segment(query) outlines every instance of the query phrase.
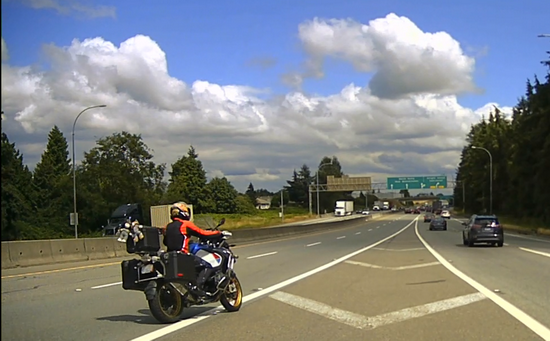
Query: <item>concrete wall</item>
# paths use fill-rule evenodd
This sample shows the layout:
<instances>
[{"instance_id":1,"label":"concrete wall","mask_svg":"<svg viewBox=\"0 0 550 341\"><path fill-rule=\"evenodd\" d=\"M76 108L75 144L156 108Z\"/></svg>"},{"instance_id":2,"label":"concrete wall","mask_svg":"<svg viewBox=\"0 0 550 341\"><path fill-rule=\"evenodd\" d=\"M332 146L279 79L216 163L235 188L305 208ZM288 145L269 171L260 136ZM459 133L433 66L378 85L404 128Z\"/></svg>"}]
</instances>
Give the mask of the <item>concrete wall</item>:
<instances>
[{"instance_id":1,"label":"concrete wall","mask_svg":"<svg viewBox=\"0 0 550 341\"><path fill-rule=\"evenodd\" d=\"M102 238L92 238L22 241L2 242L1 263L2 269L24 266L40 265L67 262L120 257L129 255L126 251L126 245L117 241L115 237L104 237ZM368 217L356 215L337 221L303 224L299 223L295 224L275 227L243 229L234 230L230 243L245 243L321 231L350 227L357 224L359 219L375 219L389 212L375 213Z\"/></svg>"}]
</instances>

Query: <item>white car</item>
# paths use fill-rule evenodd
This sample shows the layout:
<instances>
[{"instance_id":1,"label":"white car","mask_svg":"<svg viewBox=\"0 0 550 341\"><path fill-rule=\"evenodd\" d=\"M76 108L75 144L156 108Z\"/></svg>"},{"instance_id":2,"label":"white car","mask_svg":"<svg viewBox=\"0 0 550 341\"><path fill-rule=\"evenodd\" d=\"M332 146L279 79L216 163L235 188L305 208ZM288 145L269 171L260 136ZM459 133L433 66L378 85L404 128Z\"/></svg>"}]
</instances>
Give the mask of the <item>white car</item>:
<instances>
[{"instance_id":1,"label":"white car","mask_svg":"<svg viewBox=\"0 0 550 341\"><path fill-rule=\"evenodd\" d=\"M370 215L370 211L366 210L364 210L360 213L363 215Z\"/></svg>"},{"instance_id":2,"label":"white car","mask_svg":"<svg viewBox=\"0 0 550 341\"><path fill-rule=\"evenodd\" d=\"M449 211L444 210L444 211L441 212L440 216L443 218L450 219L451 217L451 215Z\"/></svg>"}]
</instances>

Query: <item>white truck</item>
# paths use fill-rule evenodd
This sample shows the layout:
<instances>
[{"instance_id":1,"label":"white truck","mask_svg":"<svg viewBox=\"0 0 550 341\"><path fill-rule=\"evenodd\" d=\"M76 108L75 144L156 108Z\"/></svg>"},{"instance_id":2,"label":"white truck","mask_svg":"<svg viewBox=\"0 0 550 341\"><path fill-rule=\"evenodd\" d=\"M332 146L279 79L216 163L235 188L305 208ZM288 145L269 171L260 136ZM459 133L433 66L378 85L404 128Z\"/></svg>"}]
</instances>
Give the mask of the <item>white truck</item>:
<instances>
[{"instance_id":1,"label":"white truck","mask_svg":"<svg viewBox=\"0 0 550 341\"><path fill-rule=\"evenodd\" d=\"M382 205L382 210L389 210L390 208L390 203L388 201L384 201Z\"/></svg>"},{"instance_id":2,"label":"white truck","mask_svg":"<svg viewBox=\"0 0 550 341\"><path fill-rule=\"evenodd\" d=\"M335 216L344 216L353 214L354 206L354 202L350 200L351 201L345 200L338 200L340 201L336 201L335 208L334 212Z\"/></svg>"}]
</instances>

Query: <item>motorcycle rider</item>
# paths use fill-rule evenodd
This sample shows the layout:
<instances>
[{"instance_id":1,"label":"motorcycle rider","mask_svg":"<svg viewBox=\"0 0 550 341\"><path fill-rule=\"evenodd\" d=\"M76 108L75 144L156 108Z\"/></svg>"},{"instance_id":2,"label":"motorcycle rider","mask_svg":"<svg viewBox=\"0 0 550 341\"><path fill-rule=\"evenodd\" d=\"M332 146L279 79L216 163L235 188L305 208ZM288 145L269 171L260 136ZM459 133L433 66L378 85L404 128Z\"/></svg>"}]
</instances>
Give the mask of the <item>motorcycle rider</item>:
<instances>
[{"instance_id":1,"label":"motorcycle rider","mask_svg":"<svg viewBox=\"0 0 550 341\"><path fill-rule=\"evenodd\" d=\"M178 202L173 204L170 210L170 217L172 221L163 229L164 239L163 243L167 247L167 251L180 251L189 254L189 241L191 236L198 237L204 239L219 239L225 235L232 235L227 231L212 231L202 229L190 221L191 216L187 204L183 202ZM200 296L210 296L213 294L205 291L204 286L207 279L213 274L214 270L210 265L199 257L195 256L196 264L203 268L198 276L196 286L191 289Z\"/></svg>"}]
</instances>

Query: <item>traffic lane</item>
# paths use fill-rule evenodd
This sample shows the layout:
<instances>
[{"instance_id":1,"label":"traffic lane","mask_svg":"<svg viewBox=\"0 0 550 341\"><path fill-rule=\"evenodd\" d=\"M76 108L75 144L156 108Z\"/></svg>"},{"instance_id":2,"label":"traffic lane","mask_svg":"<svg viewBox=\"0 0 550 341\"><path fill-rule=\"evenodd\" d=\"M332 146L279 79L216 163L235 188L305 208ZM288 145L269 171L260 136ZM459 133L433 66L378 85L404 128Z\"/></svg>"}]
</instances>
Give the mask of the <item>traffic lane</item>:
<instances>
[{"instance_id":1,"label":"traffic lane","mask_svg":"<svg viewBox=\"0 0 550 341\"><path fill-rule=\"evenodd\" d=\"M430 245L446 259L451 261L456 268L491 290L497 290L502 297L528 314L546 326L550 326L550 258L522 250L517 244L509 242L505 236L505 244L502 248L482 244L471 247L463 246L462 241L462 229L460 223L453 221L449 221L449 231L427 231L427 227L423 228L419 226L419 233L426 241ZM526 245L533 242L520 240L518 245ZM544 247L546 243L539 243L537 244Z\"/></svg>"},{"instance_id":2,"label":"traffic lane","mask_svg":"<svg viewBox=\"0 0 550 341\"><path fill-rule=\"evenodd\" d=\"M2 305L2 314L11 318L3 320L3 334L9 339L16 337L24 339L41 337L45 339L72 340L76 338L95 340L102 337L111 340L126 340L158 329L159 325L149 314L143 293L123 290L117 282L103 283L103 287L93 289L91 285L99 285L94 277L99 274L105 278L111 277L113 281L120 281L120 265L98 269L78 269L75 273L67 272L45 275L50 280L55 277L59 286L64 288L61 293L52 293L41 287L34 288L31 292L21 291L17 299L13 298ZM278 255L287 257L262 258L252 259L247 262L239 261L236 269L245 288L250 282L249 293L255 288L268 286L310 269L339 255L342 250L347 251L348 245L364 246L364 242L373 237L367 234L353 235L358 238L336 239L340 234L309 236L331 238L335 245L325 242L326 249L310 248L307 252L302 240L301 248L292 247ZM215 305L187 309L182 318L189 318ZM33 325L29 328L22 316L33 319ZM73 328L60 330L69 320ZM377 231L381 235L388 234L382 229L376 229L377 224L372 231ZM249 271L250 267L265 271L261 274L254 270ZM379 226L389 226L389 222L381 221ZM356 229L362 229L370 225L359 224ZM287 240L278 242L281 246L291 241ZM77 285L83 291L74 291ZM101 335L93 331L101 329ZM78 315L78 319L70 318ZM346 232L356 232L352 229Z\"/></svg>"},{"instance_id":3,"label":"traffic lane","mask_svg":"<svg viewBox=\"0 0 550 341\"><path fill-rule=\"evenodd\" d=\"M207 335L218 326L223 326L225 333L239 340L349 340L476 340L482 334L484 340L516 339L521 340L540 340L540 338L507 313L443 267L423 246L416 238L413 228L409 228L396 237L335 266L265 296L245 306L238 313L222 313L159 339L165 341L179 340L185 335Z\"/></svg>"},{"instance_id":4,"label":"traffic lane","mask_svg":"<svg viewBox=\"0 0 550 341\"><path fill-rule=\"evenodd\" d=\"M69 291L84 287L90 287L110 284L120 281L120 262L125 259L136 258L135 254L120 258L113 258L99 262L94 260L92 265L84 262L69 264L57 264L58 268L51 266L46 267L41 266L22 269L13 269L2 275L2 292L5 300L12 296L17 300L17 293L31 293L38 296L42 291L46 294ZM365 223L363 219L358 219L351 222L347 222L348 228L328 231L312 234L308 234L291 238L266 241L248 245L235 246L235 252L242 258L268 256L276 252L284 253L295 247L301 247L305 240L306 245L315 246L319 243L339 237L350 229L362 228L371 224L375 224L376 220ZM381 220L380 224L376 225L385 226L388 222ZM310 245L307 240L315 240L315 245ZM111 267L111 271L106 271L106 267ZM275 249L280 251L272 251Z\"/></svg>"},{"instance_id":5,"label":"traffic lane","mask_svg":"<svg viewBox=\"0 0 550 341\"><path fill-rule=\"evenodd\" d=\"M259 252L280 251L276 254L260 258L247 259L240 256L236 266L236 271L242 284L245 295L256 291L260 288L265 288L323 265L336 259L374 243L396 232L412 221L410 220L399 220L397 221L380 221L375 224L365 224L356 228L334 234L326 234L315 236L310 236L306 239L302 239L298 241L289 241L275 245L271 245L271 248L256 250Z\"/></svg>"},{"instance_id":6,"label":"traffic lane","mask_svg":"<svg viewBox=\"0 0 550 341\"><path fill-rule=\"evenodd\" d=\"M522 240L529 241L536 243L546 243L546 244L550 243L550 236L540 235L527 235L519 234L515 232L508 232L506 228L506 224L504 224L505 237L509 237L513 239L514 240L518 239ZM462 227L462 222L466 222L469 220L465 218L466 219L451 218L451 220L458 222L460 226L461 229Z\"/></svg>"}]
</instances>

